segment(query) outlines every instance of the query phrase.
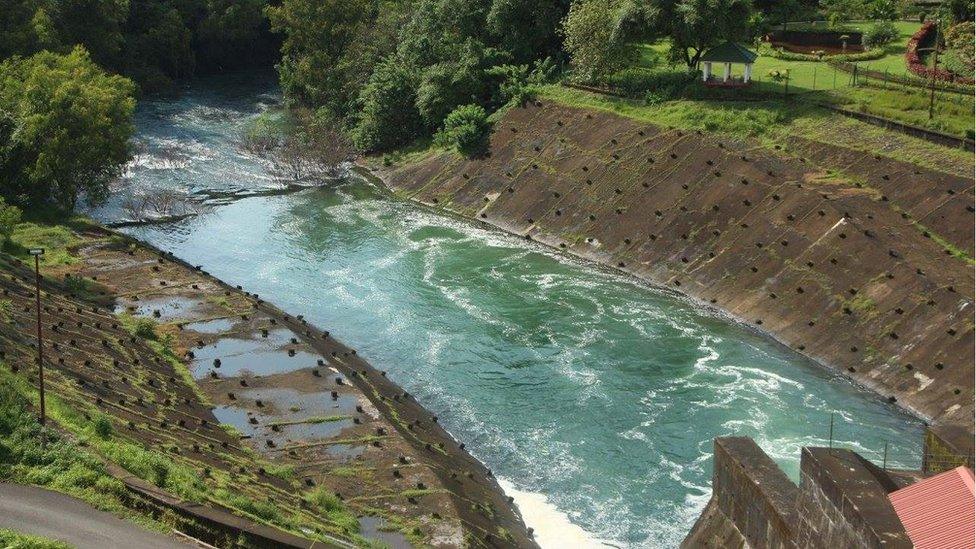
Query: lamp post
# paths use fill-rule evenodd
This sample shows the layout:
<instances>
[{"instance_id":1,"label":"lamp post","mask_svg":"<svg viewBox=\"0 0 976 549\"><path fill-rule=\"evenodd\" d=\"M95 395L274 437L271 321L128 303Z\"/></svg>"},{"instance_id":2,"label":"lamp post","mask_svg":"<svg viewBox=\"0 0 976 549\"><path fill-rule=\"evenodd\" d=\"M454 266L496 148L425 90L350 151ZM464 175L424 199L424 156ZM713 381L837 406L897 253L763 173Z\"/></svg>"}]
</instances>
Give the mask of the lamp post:
<instances>
[{"instance_id":1,"label":"lamp post","mask_svg":"<svg viewBox=\"0 0 976 549\"><path fill-rule=\"evenodd\" d=\"M939 37L939 29L941 21L937 18L935 25L935 36L933 58L933 62L931 74L931 85L928 117L930 120L934 118L934 113L936 73L938 69Z\"/></svg>"},{"instance_id":2,"label":"lamp post","mask_svg":"<svg viewBox=\"0 0 976 549\"><path fill-rule=\"evenodd\" d=\"M39 377L40 412L42 450L45 444L45 402L44 379L43 352L42 327L41 318L41 291L39 267L39 262L40 256L44 255L45 250L42 248L29 249L30 255L34 256L35 268L35 291L37 315L37 341Z\"/></svg>"}]
</instances>

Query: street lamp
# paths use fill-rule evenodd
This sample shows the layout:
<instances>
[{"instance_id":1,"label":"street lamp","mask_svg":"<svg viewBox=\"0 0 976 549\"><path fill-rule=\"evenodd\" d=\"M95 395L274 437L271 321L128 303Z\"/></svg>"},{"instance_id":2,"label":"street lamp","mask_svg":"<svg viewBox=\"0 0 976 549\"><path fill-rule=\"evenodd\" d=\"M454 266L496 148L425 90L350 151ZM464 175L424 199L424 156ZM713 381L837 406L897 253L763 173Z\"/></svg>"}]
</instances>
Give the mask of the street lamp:
<instances>
[{"instance_id":1,"label":"street lamp","mask_svg":"<svg viewBox=\"0 0 976 549\"><path fill-rule=\"evenodd\" d=\"M39 267L39 259L45 252L44 248L35 248L29 250L29 254L34 257L35 267L35 291L37 314L37 343L39 375L40 411L40 418L42 442L42 450L45 442L44 428L45 426L45 403L44 380L43 353L42 328L41 317L41 291Z\"/></svg>"}]
</instances>

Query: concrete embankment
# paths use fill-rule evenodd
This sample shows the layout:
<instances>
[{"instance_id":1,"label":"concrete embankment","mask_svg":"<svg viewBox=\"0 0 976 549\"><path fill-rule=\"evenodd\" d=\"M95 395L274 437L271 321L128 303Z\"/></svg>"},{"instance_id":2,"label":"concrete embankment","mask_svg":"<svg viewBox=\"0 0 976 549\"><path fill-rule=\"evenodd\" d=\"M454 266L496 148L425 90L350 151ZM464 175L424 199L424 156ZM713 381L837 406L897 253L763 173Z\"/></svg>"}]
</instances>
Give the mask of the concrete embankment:
<instances>
[{"instance_id":1,"label":"concrete embankment","mask_svg":"<svg viewBox=\"0 0 976 549\"><path fill-rule=\"evenodd\" d=\"M582 258L592 260L687 295L751 325L929 421L973 433L973 266L966 255L973 245L973 180L869 154L796 139L789 154L749 143L649 125L607 113L539 103L511 110L496 124L488 155L473 160L442 152L401 167L376 170L390 188L403 197L481 221Z\"/></svg>"},{"instance_id":2,"label":"concrete embankment","mask_svg":"<svg viewBox=\"0 0 976 549\"><path fill-rule=\"evenodd\" d=\"M82 243L72 249L73 262L44 270L42 322L46 333L45 376L48 390L84 417L104 416L112 422L114 437L147 447L200 476L201 490L228 491L240 497L227 499L243 507L266 504L266 516L288 516L326 541L365 543L354 529L314 504L320 493L334 494L355 517L370 517L369 524L406 533L410 541L437 547L535 546L515 507L486 468L474 458L409 394L328 333L242 289L225 283L163 251L95 226L74 235ZM15 376L36 377L36 350L31 346L36 328L32 275L23 263L0 253L2 300L9 301L11 322L0 323L0 358ZM215 525L211 541L237 537L242 529L213 516L212 509L163 495L141 494L194 520ZM153 334L126 326L139 317L152 319ZM282 539L298 538L289 534L270 532ZM263 534L252 540L276 539Z\"/></svg>"}]
</instances>

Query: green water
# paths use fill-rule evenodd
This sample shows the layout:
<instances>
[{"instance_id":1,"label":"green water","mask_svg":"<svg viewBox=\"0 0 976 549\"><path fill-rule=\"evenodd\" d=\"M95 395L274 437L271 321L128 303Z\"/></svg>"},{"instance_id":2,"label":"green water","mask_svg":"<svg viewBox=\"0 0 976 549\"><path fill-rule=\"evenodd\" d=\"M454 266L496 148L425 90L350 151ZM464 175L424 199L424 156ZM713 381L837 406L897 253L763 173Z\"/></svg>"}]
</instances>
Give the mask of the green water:
<instances>
[{"instance_id":1,"label":"green water","mask_svg":"<svg viewBox=\"0 0 976 549\"><path fill-rule=\"evenodd\" d=\"M246 196L248 192L275 187L264 163L237 150L233 144L243 124L278 98L264 80L246 77L197 83L178 99L143 104L138 115L138 155L121 189L124 196L163 186L210 200L217 208L207 216L129 231L328 329L417 397L477 457L518 490L544 495L554 524L529 524L541 531L567 519L591 536L619 546L666 547L678 544L709 497L712 437L732 434L753 436L795 479L801 446L827 444L830 415L834 414L836 443L879 455L887 440L892 462L916 466L922 425L893 407L747 328L679 297L553 253L536 245L402 202L360 178L350 177L321 187L278 196ZM94 213L106 221L122 218L119 199ZM239 196L214 198L212 191L231 191Z\"/></svg>"}]
</instances>

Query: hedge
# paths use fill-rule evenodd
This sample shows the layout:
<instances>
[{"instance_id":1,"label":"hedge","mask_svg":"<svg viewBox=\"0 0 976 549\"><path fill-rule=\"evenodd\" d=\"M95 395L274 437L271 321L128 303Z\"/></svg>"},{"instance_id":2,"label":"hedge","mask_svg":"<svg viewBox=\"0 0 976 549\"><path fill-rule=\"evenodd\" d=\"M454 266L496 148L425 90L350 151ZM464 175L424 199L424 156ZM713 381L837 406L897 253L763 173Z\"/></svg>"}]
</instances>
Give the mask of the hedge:
<instances>
[{"instance_id":1,"label":"hedge","mask_svg":"<svg viewBox=\"0 0 976 549\"><path fill-rule=\"evenodd\" d=\"M852 62L867 61L880 59L886 55L883 48L875 48L862 52L849 54L831 55L826 55L821 58L815 55L791 52L777 48L770 48L769 53L772 57L788 61L806 61L819 62L823 61Z\"/></svg>"},{"instance_id":2,"label":"hedge","mask_svg":"<svg viewBox=\"0 0 976 549\"><path fill-rule=\"evenodd\" d=\"M919 45L930 38L930 34L936 31L936 24L932 21L926 21L921 27L910 39L906 48L905 59L908 70L921 77L927 79L934 79L938 81L960 83L974 85L974 79L970 78L961 78L946 70L937 67L933 68L927 67L922 61L919 55L918 50Z\"/></svg>"}]
</instances>

